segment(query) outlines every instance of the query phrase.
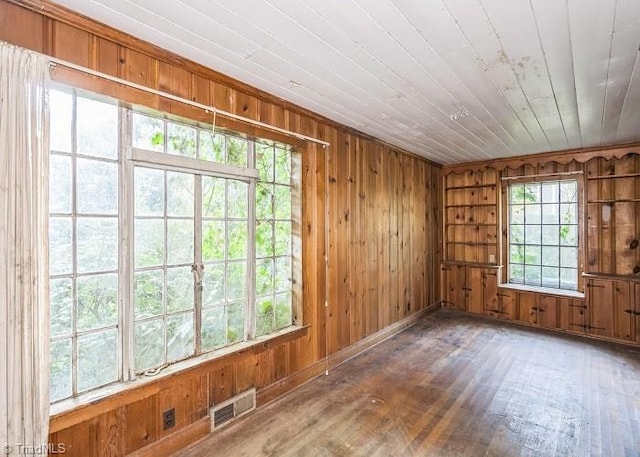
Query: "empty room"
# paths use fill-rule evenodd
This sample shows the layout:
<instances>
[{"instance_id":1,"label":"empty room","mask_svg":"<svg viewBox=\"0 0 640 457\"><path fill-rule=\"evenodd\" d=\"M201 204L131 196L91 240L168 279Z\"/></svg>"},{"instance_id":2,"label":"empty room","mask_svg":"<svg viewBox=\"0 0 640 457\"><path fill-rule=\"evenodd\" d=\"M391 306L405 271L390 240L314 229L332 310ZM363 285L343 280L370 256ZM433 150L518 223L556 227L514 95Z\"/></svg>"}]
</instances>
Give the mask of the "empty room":
<instances>
[{"instance_id":1,"label":"empty room","mask_svg":"<svg viewBox=\"0 0 640 457\"><path fill-rule=\"evenodd\" d=\"M640 456L640 1L631 0L0 0L0 455L129 456L433 456L437 457L588 456Z\"/></svg>"}]
</instances>

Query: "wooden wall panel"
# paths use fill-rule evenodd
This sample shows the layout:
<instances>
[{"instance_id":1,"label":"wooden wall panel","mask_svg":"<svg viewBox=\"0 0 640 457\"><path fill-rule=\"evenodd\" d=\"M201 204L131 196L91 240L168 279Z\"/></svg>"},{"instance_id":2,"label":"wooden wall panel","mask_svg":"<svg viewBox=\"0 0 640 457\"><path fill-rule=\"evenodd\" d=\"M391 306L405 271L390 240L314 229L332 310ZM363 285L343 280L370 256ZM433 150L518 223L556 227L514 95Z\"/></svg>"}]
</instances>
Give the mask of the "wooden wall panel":
<instances>
[{"instance_id":1,"label":"wooden wall panel","mask_svg":"<svg viewBox=\"0 0 640 457\"><path fill-rule=\"evenodd\" d=\"M19 8L7 2L0 2L0 40L6 41L38 52L44 52L45 40L45 23L46 19L41 15L23 8Z\"/></svg>"},{"instance_id":2,"label":"wooden wall panel","mask_svg":"<svg viewBox=\"0 0 640 457\"><path fill-rule=\"evenodd\" d=\"M218 368L208 373L208 380L207 380L209 388L208 397L208 408L223 402L234 396L236 393L235 386L235 373L233 365L229 364Z\"/></svg>"},{"instance_id":3,"label":"wooden wall panel","mask_svg":"<svg viewBox=\"0 0 640 457\"><path fill-rule=\"evenodd\" d=\"M325 358L440 300L441 206L440 167L419 158L403 153L315 114L205 68L51 4L49 8L30 10L32 4L0 0L0 39L49 54L131 81L330 142L328 149L268 130L217 117L215 125L245 134L290 143L300 152L301 189L300 258L302 284L298 284L304 330L237 353L217 359L180 373L149 380L144 388L125 391L76 410L54 416L51 441L68 443L67 455L121 455L136 452L164 437L195 424L199 426L209 407L254 386L266 402L275 394L261 395L267 388L285 382L289 389L319 373L318 366ZM207 112L59 67L54 72L54 80L154 109L158 109L201 122L213 123L213 116ZM176 427L162 430L162 411L176 407Z\"/></svg>"},{"instance_id":4,"label":"wooden wall panel","mask_svg":"<svg viewBox=\"0 0 640 457\"><path fill-rule=\"evenodd\" d=\"M363 306L364 336L370 335L378 331L378 299L377 295L378 287L378 260L377 237L379 220L381 216L378 211L377 193L381 191L377 185L377 163L378 145L367 142L365 150L364 175L365 190L364 194L365 216L368 222L364 228L365 238L363 246L365 250L361 267L365 269L363 281L365 288L365 299Z\"/></svg>"}]
</instances>

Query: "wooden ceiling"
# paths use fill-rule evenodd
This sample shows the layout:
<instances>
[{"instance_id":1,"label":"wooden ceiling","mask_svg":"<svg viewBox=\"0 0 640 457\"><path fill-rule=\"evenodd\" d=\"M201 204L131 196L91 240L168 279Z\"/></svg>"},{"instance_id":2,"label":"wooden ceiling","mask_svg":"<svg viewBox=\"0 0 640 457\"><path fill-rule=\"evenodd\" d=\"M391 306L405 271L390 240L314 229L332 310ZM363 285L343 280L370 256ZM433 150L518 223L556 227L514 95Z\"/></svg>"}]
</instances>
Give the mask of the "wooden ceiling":
<instances>
[{"instance_id":1,"label":"wooden ceiling","mask_svg":"<svg viewBox=\"0 0 640 457\"><path fill-rule=\"evenodd\" d=\"M640 141L640 73L638 59L640 40L640 0L156 0L57 0L60 4L330 118L439 163L446 164L542 152Z\"/></svg>"}]
</instances>

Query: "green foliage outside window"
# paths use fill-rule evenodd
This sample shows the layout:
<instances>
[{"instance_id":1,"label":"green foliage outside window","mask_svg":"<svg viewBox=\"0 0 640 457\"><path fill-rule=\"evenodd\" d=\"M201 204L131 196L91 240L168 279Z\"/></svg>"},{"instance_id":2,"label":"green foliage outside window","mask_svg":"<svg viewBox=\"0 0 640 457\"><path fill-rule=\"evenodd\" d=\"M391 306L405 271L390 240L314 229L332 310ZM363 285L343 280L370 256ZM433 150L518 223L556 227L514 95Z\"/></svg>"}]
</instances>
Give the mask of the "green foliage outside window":
<instances>
[{"instance_id":1,"label":"green foliage outside window","mask_svg":"<svg viewBox=\"0 0 640 457\"><path fill-rule=\"evenodd\" d=\"M509 188L509 282L540 286L575 290L577 286L578 223L577 216L577 182L573 180L538 182L522 184L512 184Z\"/></svg>"}]
</instances>

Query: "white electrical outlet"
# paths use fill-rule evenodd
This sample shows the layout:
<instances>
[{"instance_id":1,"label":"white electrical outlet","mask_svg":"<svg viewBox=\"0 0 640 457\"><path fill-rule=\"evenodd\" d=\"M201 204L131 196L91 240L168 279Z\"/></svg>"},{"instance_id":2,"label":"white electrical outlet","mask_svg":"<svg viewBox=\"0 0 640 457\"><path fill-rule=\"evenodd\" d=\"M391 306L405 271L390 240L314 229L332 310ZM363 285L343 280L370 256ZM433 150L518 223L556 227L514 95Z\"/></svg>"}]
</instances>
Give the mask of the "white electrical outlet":
<instances>
[{"instance_id":1,"label":"white electrical outlet","mask_svg":"<svg viewBox=\"0 0 640 457\"><path fill-rule=\"evenodd\" d=\"M495 256L494 254L490 254L489 257L489 263L495 263Z\"/></svg>"}]
</instances>

